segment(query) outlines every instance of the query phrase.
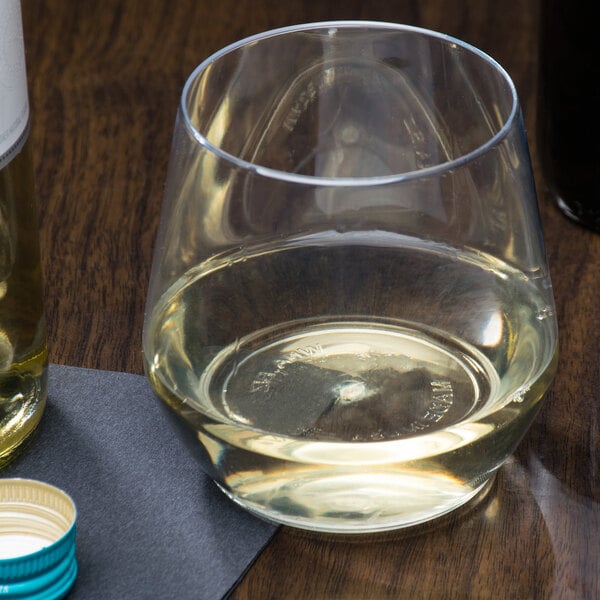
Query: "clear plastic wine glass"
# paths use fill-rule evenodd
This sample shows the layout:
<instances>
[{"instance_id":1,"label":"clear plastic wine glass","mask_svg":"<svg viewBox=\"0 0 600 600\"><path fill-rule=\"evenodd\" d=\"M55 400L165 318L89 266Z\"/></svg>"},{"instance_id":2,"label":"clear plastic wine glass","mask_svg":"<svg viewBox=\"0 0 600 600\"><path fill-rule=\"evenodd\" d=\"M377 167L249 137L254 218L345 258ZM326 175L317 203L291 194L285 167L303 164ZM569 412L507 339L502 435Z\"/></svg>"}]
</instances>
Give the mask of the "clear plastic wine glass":
<instances>
[{"instance_id":1,"label":"clear plastic wine glass","mask_svg":"<svg viewBox=\"0 0 600 600\"><path fill-rule=\"evenodd\" d=\"M426 522L459 507L484 490L527 431L555 374L557 343L556 319L525 130L513 81L492 58L464 42L436 32L395 24L362 21L306 24L263 33L224 48L200 64L187 81L179 107L147 302L143 346L147 374L156 393L196 431L208 473L236 503L268 520L310 530L347 533L384 531Z\"/></svg>"}]
</instances>

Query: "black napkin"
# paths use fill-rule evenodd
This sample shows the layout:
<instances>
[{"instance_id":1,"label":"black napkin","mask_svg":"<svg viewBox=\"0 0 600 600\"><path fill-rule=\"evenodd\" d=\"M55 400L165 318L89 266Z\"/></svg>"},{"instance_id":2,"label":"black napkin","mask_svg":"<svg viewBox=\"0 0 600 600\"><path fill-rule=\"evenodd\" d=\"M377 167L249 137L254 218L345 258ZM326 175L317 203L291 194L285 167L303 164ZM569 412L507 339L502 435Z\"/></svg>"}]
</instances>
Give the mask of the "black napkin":
<instances>
[{"instance_id":1,"label":"black napkin","mask_svg":"<svg viewBox=\"0 0 600 600\"><path fill-rule=\"evenodd\" d=\"M58 486L72 496L78 509L77 552L79 572L68 600L203 599L214 600L227 596L275 532L276 527L248 514L224 496L200 468L199 442L153 393L144 376L52 365L49 372L49 393L48 404L36 436L22 456L3 471L0 476L33 478Z\"/></svg>"}]
</instances>

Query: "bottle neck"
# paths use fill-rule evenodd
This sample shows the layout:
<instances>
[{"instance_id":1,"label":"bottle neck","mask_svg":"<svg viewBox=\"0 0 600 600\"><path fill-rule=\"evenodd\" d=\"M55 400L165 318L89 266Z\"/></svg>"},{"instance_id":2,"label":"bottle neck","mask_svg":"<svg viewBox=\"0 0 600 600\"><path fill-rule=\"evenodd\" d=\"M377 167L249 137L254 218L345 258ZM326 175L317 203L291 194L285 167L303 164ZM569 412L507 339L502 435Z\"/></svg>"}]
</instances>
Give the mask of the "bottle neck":
<instances>
[{"instance_id":1,"label":"bottle neck","mask_svg":"<svg viewBox=\"0 0 600 600\"><path fill-rule=\"evenodd\" d=\"M29 108L22 20L20 0L0 0L0 168L8 164L19 151L27 138L29 126Z\"/></svg>"}]
</instances>

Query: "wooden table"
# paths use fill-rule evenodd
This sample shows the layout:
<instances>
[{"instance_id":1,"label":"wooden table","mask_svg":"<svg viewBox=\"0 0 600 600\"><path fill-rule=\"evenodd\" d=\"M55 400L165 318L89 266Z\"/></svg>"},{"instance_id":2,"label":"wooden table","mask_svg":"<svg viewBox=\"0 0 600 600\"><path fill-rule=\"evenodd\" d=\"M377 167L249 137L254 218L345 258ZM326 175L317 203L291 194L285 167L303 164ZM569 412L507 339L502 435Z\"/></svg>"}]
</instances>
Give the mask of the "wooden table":
<instances>
[{"instance_id":1,"label":"wooden table","mask_svg":"<svg viewBox=\"0 0 600 600\"><path fill-rule=\"evenodd\" d=\"M426 0L420 1L380 0L218 0L22 0L33 120L33 135L52 363L142 373L141 334L145 297L177 102L185 79L200 60L227 43L265 29L308 21L348 18L396 21L432 28L464 39L495 57L512 75L521 98L532 152L560 326L560 361L557 375L541 413L511 461L501 470L494 488L481 503L429 529L354 542L327 539L282 528L233 593L235 599L519 598L598 598L600 593L600 344L600 237L569 222L546 195L539 169L535 139L538 8L536 0Z\"/></svg>"}]
</instances>

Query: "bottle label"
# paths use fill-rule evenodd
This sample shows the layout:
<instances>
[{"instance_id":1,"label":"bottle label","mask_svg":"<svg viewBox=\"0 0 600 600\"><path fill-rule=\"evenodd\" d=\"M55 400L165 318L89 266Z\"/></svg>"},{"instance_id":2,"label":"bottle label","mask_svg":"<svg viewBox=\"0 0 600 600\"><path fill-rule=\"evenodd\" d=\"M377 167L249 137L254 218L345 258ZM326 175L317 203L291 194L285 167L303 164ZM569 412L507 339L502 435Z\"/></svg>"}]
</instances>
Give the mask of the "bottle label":
<instances>
[{"instance_id":1,"label":"bottle label","mask_svg":"<svg viewBox=\"0 0 600 600\"><path fill-rule=\"evenodd\" d=\"M10 161L13 155L18 152L27 135L29 119L29 109L24 46L20 0L0 0L0 168Z\"/></svg>"}]
</instances>

